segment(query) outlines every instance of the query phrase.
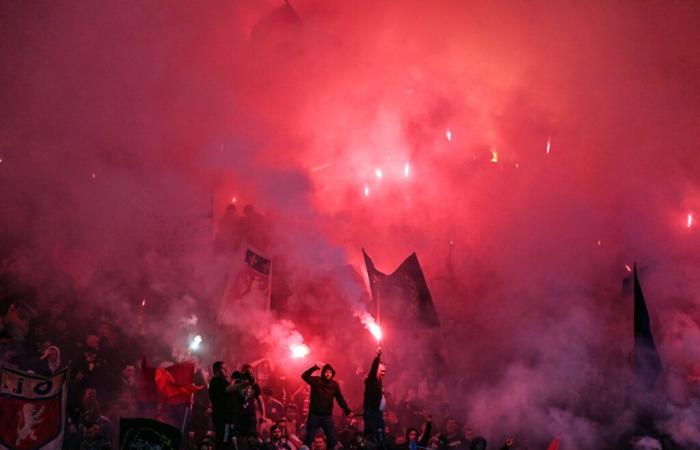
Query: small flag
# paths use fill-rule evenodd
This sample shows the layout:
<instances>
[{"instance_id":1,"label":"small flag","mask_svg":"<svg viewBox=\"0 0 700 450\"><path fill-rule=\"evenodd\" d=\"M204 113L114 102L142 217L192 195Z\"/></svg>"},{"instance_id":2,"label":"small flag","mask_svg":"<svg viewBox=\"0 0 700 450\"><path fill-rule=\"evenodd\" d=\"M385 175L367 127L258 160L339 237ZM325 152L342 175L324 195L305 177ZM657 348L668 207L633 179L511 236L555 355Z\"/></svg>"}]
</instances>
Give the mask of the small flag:
<instances>
[{"instance_id":1,"label":"small flag","mask_svg":"<svg viewBox=\"0 0 700 450\"><path fill-rule=\"evenodd\" d=\"M142 360L142 366L140 392L140 397L141 401L149 403L167 403L175 405L182 404L189 404L192 394L200 389L194 385L194 377L195 367L193 362L184 362L175 364L165 368L155 368L148 365L144 356Z\"/></svg>"}]
</instances>

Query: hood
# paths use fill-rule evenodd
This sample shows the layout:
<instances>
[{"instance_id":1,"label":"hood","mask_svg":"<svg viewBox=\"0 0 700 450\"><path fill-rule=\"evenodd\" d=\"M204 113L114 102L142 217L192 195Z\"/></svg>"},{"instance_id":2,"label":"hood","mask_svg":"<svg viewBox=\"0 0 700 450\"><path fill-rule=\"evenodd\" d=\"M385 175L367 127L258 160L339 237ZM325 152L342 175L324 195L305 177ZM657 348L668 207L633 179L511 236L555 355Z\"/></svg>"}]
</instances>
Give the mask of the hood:
<instances>
[{"instance_id":1,"label":"hood","mask_svg":"<svg viewBox=\"0 0 700 450\"><path fill-rule=\"evenodd\" d=\"M327 370L329 370L332 372L332 376L331 379L333 379L335 377L336 373L335 369L329 364L325 364L321 369L321 376L323 379L323 372Z\"/></svg>"}]
</instances>

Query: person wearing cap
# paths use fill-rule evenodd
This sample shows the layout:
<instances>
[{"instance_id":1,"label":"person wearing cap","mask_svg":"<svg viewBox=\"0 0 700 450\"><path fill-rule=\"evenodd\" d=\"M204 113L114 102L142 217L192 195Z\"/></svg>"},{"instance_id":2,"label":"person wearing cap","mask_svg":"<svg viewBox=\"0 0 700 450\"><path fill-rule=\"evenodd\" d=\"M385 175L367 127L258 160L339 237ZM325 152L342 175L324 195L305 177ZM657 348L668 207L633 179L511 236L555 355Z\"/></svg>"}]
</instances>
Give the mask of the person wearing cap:
<instances>
[{"instance_id":1,"label":"person wearing cap","mask_svg":"<svg viewBox=\"0 0 700 450\"><path fill-rule=\"evenodd\" d=\"M328 448L334 448L336 443L335 431L332 416L334 398L347 416L353 415L344 398L341 392L340 387L334 379L336 372L330 364L317 363L302 374L302 378L310 387L310 401L305 443L306 447L311 447L318 428L322 428L326 437ZM312 373L320 369L321 369L321 376L312 376Z\"/></svg>"}]
</instances>

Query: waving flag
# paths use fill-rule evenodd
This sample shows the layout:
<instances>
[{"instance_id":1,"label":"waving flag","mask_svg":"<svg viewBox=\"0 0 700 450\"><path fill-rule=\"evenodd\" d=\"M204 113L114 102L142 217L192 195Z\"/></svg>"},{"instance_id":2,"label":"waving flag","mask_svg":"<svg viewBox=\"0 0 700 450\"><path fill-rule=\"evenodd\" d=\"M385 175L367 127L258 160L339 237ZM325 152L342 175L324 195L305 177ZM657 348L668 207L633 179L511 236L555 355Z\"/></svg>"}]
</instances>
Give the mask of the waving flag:
<instances>
[{"instance_id":1,"label":"waving flag","mask_svg":"<svg viewBox=\"0 0 700 450\"><path fill-rule=\"evenodd\" d=\"M363 251L368 277L373 300L382 321L392 322L396 324L405 325L421 328L432 328L439 327L440 323L423 273L415 253L411 254L394 272L388 275L377 270L373 262L364 250Z\"/></svg>"},{"instance_id":2,"label":"waving flag","mask_svg":"<svg viewBox=\"0 0 700 450\"><path fill-rule=\"evenodd\" d=\"M67 369L47 378L5 367L0 367L0 449L17 450L33 450L41 448L46 450L61 449L64 431L66 395L67 391L66 387L68 375Z\"/></svg>"},{"instance_id":3,"label":"waving flag","mask_svg":"<svg viewBox=\"0 0 700 450\"><path fill-rule=\"evenodd\" d=\"M229 320L234 320L239 316L238 311L249 308L264 309L269 310L270 306L272 266L272 261L247 248L242 266L231 274L221 304L218 315L219 322L225 323Z\"/></svg>"}]
</instances>

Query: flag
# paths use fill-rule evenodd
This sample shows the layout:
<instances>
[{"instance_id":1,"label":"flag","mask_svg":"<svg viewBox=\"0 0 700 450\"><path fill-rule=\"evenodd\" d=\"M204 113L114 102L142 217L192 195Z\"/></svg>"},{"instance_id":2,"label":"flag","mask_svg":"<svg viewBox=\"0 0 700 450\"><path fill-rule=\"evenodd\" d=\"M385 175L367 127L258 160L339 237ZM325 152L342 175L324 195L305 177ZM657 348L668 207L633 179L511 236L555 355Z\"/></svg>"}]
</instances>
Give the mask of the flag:
<instances>
[{"instance_id":1,"label":"flag","mask_svg":"<svg viewBox=\"0 0 700 450\"><path fill-rule=\"evenodd\" d=\"M0 366L0 450L32 450L41 448L46 450L61 449L64 431L68 372L64 370L50 377L43 377L33 374Z\"/></svg>"},{"instance_id":2,"label":"flag","mask_svg":"<svg viewBox=\"0 0 700 450\"><path fill-rule=\"evenodd\" d=\"M363 249L363 253L367 271L371 293L381 319L387 322L402 326L425 328L432 328L439 327L440 323L424 276L415 253L411 254L392 274L387 275L377 270L372 260Z\"/></svg>"},{"instance_id":3,"label":"flag","mask_svg":"<svg viewBox=\"0 0 700 450\"><path fill-rule=\"evenodd\" d=\"M179 450L180 446L181 438L180 430L170 425L155 420L140 418L121 418L119 426L119 450L138 450L149 449L172 450Z\"/></svg>"},{"instance_id":4,"label":"flag","mask_svg":"<svg viewBox=\"0 0 700 450\"><path fill-rule=\"evenodd\" d=\"M559 450L560 448L560 442L561 436L557 436L550 444L548 447L548 450Z\"/></svg>"},{"instance_id":5,"label":"flag","mask_svg":"<svg viewBox=\"0 0 700 450\"><path fill-rule=\"evenodd\" d=\"M193 362L184 362L175 364L165 368L155 368L148 365L144 356L142 360L142 367L140 389L140 400L147 403L168 403L173 405L190 404L191 395L200 389L194 385L194 377L195 367Z\"/></svg>"},{"instance_id":6,"label":"flag","mask_svg":"<svg viewBox=\"0 0 700 450\"><path fill-rule=\"evenodd\" d=\"M658 377L663 371L663 366L655 345L650 325L650 319L637 273L636 263L633 270L634 288L634 345L633 354L634 370L639 380L648 388L652 388Z\"/></svg>"},{"instance_id":7,"label":"flag","mask_svg":"<svg viewBox=\"0 0 700 450\"><path fill-rule=\"evenodd\" d=\"M238 311L250 308L265 309L269 311L271 290L272 261L258 254L247 248L242 267L231 274L221 303L218 316L219 322L224 323L239 316Z\"/></svg>"}]
</instances>

